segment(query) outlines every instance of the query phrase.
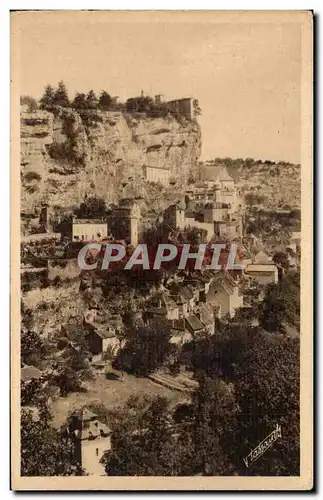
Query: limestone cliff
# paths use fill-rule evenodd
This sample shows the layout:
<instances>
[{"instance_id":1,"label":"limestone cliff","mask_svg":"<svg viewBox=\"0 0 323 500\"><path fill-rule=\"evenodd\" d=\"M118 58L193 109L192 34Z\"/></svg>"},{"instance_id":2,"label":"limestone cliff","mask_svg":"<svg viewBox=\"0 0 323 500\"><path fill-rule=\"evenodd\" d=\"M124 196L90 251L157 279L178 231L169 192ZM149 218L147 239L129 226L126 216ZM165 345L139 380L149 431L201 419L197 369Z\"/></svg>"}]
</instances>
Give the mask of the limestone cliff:
<instances>
[{"instance_id":1,"label":"limestone cliff","mask_svg":"<svg viewBox=\"0 0 323 500\"><path fill-rule=\"evenodd\" d=\"M203 180L209 180L216 179L221 166L225 165L229 173L233 178L238 186L242 187L246 199L247 205L262 205L269 208L281 208L285 206L296 207L300 207L301 203L301 166L298 164L294 164L283 162L275 162L246 159L248 160L239 159L227 161L224 159L218 159L214 161L205 162L201 168Z\"/></svg>"},{"instance_id":2,"label":"limestone cliff","mask_svg":"<svg viewBox=\"0 0 323 500\"><path fill-rule=\"evenodd\" d=\"M198 123L170 115L160 118L153 118L142 115L128 115L118 112L91 110L80 112L71 109L59 108L53 113L39 110L33 113L21 113L21 210L32 210L45 200L51 205L72 206L83 200L85 195L102 197L108 202L117 201L120 197L137 196L148 201L151 187L144 179L143 169L145 165L169 168L172 179L176 183L171 189L178 189L186 184L189 178L197 178L198 162L201 144L201 135Z\"/></svg>"}]
</instances>

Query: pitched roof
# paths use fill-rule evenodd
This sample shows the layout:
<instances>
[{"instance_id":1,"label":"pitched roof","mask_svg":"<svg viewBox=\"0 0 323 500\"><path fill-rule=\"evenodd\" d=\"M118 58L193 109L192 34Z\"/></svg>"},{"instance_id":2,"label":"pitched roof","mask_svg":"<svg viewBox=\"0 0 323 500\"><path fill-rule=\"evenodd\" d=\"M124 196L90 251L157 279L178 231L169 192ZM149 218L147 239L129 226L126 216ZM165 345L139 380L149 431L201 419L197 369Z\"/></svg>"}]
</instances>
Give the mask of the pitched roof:
<instances>
[{"instance_id":1,"label":"pitched roof","mask_svg":"<svg viewBox=\"0 0 323 500\"><path fill-rule=\"evenodd\" d=\"M112 332L112 330L105 329L107 328L103 326L105 325L95 326L93 333L99 336L100 338L105 339L117 337L116 336L114 328Z\"/></svg>"},{"instance_id":2,"label":"pitched roof","mask_svg":"<svg viewBox=\"0 0 323 500\"><path fill-rule=\"evenodd\" d=\"M234 180L230 175L228 172L226 167L222 165L218 166L217 165L216 175L217 179L215 180L224 181L234 181Z\"/></svg>"},{"instance_id":3,"label":"pitched roof","mask_svg":"<svg viewBox=\"0 0 323 500\"><path fill-rule=\"evenodd\" d=\"M181 319L177 319L169 320L168 323L169 327L173 330L182 331L186 331L185 320L184 318Z\"/></svg>"},{"instance_id":4,"label":"pitched roof","mask_svg":"<svg viewBox=\"0 0 323 500\"><path fill-rule=\"evenodd\" d=\"M75 417L82 421L89 421L95 418L97 418L97 415L86 407L85 405L84 407L74 410L70 416L71 417Z\"/></svg>"},{"instance_id":5,"label":"pitched roof","mask_svg":"<svg viewBox=\"0 0 323 500\"><path fill-rule=\"evenodd\" d=\"M204 324L202 323L201 322L195 314L194 314L187 316L185 319L188 324L193 331L198 331L204 329Z\"/></svg>"},{"instance_id":6,"label":"pitched roof","mask_svg":"<svg viewBox=\"0 0 323 500\"><path fill-rule=\"evenodd\" d=\"M271 260L269 256L265 251L261 250L256 255L254 259L254 262L258 264L267 264L271 262Z\"/></svg>"},{"instance_id":7,"label":"pitched roof","mask_svg":"<svg viewBox=\"0 0 323 500\"><path fill-rule=\"evenodd\" d=\"M168 296L165 292L159 291L152 298L149 302L150 302L149 307L152 308L156 308L160 309L164 308L166 310L172 309L176 309L178 307L177 306L173 299Z\"/></svg>"},{"instance_id":8,"label":"pitched roof","mask_svg":"<svg viewBox=\"0 0 323 500\"><path fill-rule=\"evenodd\" d=\"M42 373L40 370L33 366L23 366L25 367L21 368L21 380L24 381L28 381L34 379L38 379L41 377Z\"/></svg>"},{"instance_id":9,"label":"pitched roof","mask_svg":"<svg viewBox=\"0 0 323 500\"><path fill-rule=\"evenodd\" d=\"M226 271L220 271L216 276L213 282L213 288L218 288L220 285L228 294L232 295L234 293L234 289L237 285L237 284L230 274Z\"/></svg>"},{"instance_id":10,"label":"pitched roof","mask_svg":"<svg viewBox=\"0 0 323 500\"><path fill-rule=\"evenodd\" d=\"M111 433L111 431L109 427L105 424L97 420L93 421L90 421L86 428L82 428L81 430L76 430L75 432L75 436L81 440L86 439L99 437L103 434L107 435Z\"/></svg>"},{"instance_id":11,"label":"pitched roof","mask_svg":"<svg viewBox=\"0 0 323 500\"><path fill-rule=\"evenodd\" d=\"M208 304L201 304L199 310L200 317L200 321L206 326L212 325L214 322L214 317L212 309Z\"/></svg>"},{"instance_id":12,"label":"pitched roof","mask_svg":"<svg viewBox=\"0 0 323 500\"><path fill-rule=\"evenodd\" d=\"M73 219L73 224L107 224L107 223L106 219L75 219L77 218Z\"/></svg>"},{"instance_id":13,"label":"pitched roof","mask_svg":"<svg viewBox=\"0 0 323 500\"><path fill-rule=\"evenodd\" d=\"M251 272L274 272L277 267L274 263L272 264L250 264L246 267L245 271L246 273Z\"/></svg>"}]
</instances>

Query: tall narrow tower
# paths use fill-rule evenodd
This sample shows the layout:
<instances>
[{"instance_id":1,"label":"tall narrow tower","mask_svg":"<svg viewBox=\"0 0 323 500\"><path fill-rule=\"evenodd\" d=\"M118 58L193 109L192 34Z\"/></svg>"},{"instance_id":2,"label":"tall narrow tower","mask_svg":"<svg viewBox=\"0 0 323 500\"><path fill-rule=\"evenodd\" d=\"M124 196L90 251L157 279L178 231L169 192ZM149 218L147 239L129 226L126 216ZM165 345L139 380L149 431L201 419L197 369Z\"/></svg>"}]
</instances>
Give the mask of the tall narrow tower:
<instances>
[{"instance_id":1,"label":"tall narrow tower","mask_svg":"<svg viewBox=\"0 0 323 500\"><path fill-rule=\"evenodd\" d=\"M137 246L138 242L138 234L139 222L141 213L139 207L135 201L127 198L122 200L117 208L113 210L112 214L110 216L109 220L109 224L113 237L118 240L121 239L134 246Z\"/></svg>"}]
</instances>

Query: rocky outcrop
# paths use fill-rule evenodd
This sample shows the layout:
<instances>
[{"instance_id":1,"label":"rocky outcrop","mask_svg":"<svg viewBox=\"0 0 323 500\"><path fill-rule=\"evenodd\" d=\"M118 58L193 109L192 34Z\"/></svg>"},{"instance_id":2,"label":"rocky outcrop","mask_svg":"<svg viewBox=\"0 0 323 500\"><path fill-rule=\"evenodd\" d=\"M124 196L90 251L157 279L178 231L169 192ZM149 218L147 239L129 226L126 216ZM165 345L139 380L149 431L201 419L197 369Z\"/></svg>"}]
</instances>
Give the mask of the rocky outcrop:
<instances>
[{"instance_id":1,"label":"rocky outcrop","mask_svg":"<svg viewBox=\"0 0 323 500\"><path fill-rule=\"evenodd\" d=\"M138 196L144 199L149 197L149 187L144 178L143 167L147 165L168 168L173 181L181 187L185 185L189 178L197 178L198 160L200 155L201 137L199 125L184 118L177 119L171 114L161 118L150 118L143 114L129 115L118 112L91 110L80 112L71 109L59 108L53 113L42 111L31 113L21 113L21 167L22 189L21 194L22 210L32 210L43 201L47 201L50 205L67 206L78 204L83 200L85 195L102 197L108 202L113 202L124 196Z\"/></svg>"},{"instance_id":2,"label":"rocky outcrop","mask_svg":"<svg viewBox=\"0 0 323 500\"><path fill-rule=\"evenodd\" d=\"M298 164L294 164L283 162L266 162L251 160L241 160L237 159L232 161L233 165L227 165L225 161L213 161L205 162L202 167L202 175L203 179L208 180L216 179L219 171L223 165L226 165L227 170L235 181L237 186L241 187L244 193L247 205L262 205L269 208L301 207L301 166Z\"/></svg>"}]
</instances>

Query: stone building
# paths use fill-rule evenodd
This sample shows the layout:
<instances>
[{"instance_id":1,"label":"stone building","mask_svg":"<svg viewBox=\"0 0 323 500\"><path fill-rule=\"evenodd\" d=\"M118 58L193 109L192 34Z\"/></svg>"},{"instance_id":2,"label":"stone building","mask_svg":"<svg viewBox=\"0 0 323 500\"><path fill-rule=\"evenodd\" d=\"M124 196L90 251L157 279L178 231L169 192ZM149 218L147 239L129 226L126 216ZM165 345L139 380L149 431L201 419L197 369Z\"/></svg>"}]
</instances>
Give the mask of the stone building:
<instances>
[{"instance_id":1,"label":"stone building","mask_svg":"<svg viewBox=\"0 0 323 500\"><path fill-rule=\"evenodd\" d=\"M164 215L164 223L170 226L174 230L178 228L178 229L183 230L186 224L185 217L185 208L180 203L176 203L172 205L171 205L165 210Z\"/></svg>"},{"instance_id":2,"label":"stone building","mask_svg":"<svg viewBox=\"0 0 323 500\"><path fill-rule=\"evenodd\" d=\"M75 458L79 465L90 475L106 475L104 466L100 461L105 453L111 449L111 431L106 424L98 420L97 415L87 408L85 407L74 411L67 420L69 433L75 444Z\"/></svg>"},{"instance_id":3,"label":"stone building","mask_svg":"<svg viewBox=\"0 0 323 500\"><path fill-rule=\"evenodd\" d=\"M152 319L156 319L179 320L179 309L177 304L168 296L166 291L158 291L150 300L146 311L148 318Z\"/></svg>"},{"instance_id":4,"label":"stone building","mask_svg":"<svg viewBox=\"0 0 323 500\"><path fill-rule=\"evenodd\" d=\"M229 204L218 202L208 202L202 209L199 215L187 211L179 204L174 204L168 207L164 213L164 223L169 226L174 230L176 229L183 230L188 227L200 229L206 231L206 237L209 241L214 235L229 239L230 240L241 239L243 234L243 218L238 214L234 215L234 216L229 213L230 209Z\"/></svg>"},{"instance_id":5,"label":"stone building","mask_svg":"<svg viewBox=\"0 0 323 500\"><path fill-rule=\"evenodd\" d=\"M67 219L63 220L58 226L58 230L60 231L62 237L65 237L74 242L89 241L100 241L108 237L108 227L106 219L102 218L91 219L79 218L72 216Z\"/></svg>"},{"instance_id":6,"label":"stone building","mask_svg":"<svg viewBox=\"0 0 323 500\"><path fill-rule=\"evenodd\" d=\"M212 308L218 308L218 317L221 318L228 316L229 318L233 318L237 309L243 307L243 296L240 294L238 284L231 276L228 272L222 272L217 275L217 277L212 283L205 299L206 303L212 306Z\"/></svg>"},{"instance_id":7,"label":"stone building","mask_svg":"<svg viewBox=\"0 0 323 500\"><path fill-rule=\"evenodd\" d=\"M167 106L170 111L177 113L184 116L190 120L193 120L195 116L194 109L194 99L192 98L182 98L180 99L173 100L167 102Z\"/></svg>"},{"instance_id":8,"label":"stone building","mask_svg":"<svg viewBox=\"0 0 323 500\"><path fill-rule=\"evenodd\" d=\"M170 184L170 169L163 166L153 165L144 165L143 167L143 171L144 177L147 182L151 182L160 183L166 186Z\"/></svg>"},{"instance_id":9,"label":"stone building","mask_svg":"<svg viewBox=\"0 0 323 500\"><path fill-rule=\"evenodd\" d=\"M141 215L140 209L137 203L133 200L129 198L122 199L118 206L111 211L108 217L108 222L111 233L115 240L122 240L136 247L138 243L138 228Z\"/></svg>"},{"instance_id":10,"label":"stone building","mask_svg":"<svg viewBox=\"0 0 323 500\"><path fill-rule=\"evenodd\" d=\"M264 286L271 283L278 283L278 270L277 266L273 263L261 264L263 263L253 263L246 266L245 270L245 274L253 278L260 284Z\"/></svg>"}]
</instances>

